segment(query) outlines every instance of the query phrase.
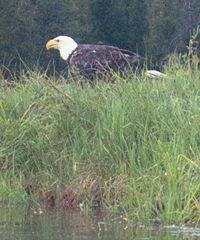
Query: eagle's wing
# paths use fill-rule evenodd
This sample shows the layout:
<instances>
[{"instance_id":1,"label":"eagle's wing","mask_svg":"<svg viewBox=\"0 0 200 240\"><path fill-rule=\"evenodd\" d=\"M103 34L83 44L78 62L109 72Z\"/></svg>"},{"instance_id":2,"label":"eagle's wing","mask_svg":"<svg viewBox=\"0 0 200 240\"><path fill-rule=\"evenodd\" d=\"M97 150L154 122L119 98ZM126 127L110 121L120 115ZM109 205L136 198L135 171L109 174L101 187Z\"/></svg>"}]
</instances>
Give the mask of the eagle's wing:
<instances>
[{"instance_id":1,"label":"eagle's wing","mask_svg":"<svg viewBox=\"0 0 200 240\"><path fill-rule=\"evenodd\" d=\"M136 66L142 66L145 62L145 58L133 52L129 51L128 50L120 49L120 51L125 57L130 64Z\"/></svg>"},{"instance_id":2,"label":"eagle's wing","mask_svg":"<svg viewBox=\"0 0 200 240\"><path fill-rule=\"evenodd\" d=\"M72 54L69 58L68 62L71 70L74 68L78 69L80 73L82 73L85 75L92 75L104 72L109 73L113 71L122 73L127 71L127 69L130 69L130 66L139 64L139 57L137 54L124 50L118 49L120 48L104 45L79 45L78 47Z\"/></svg>"}]
</instances>

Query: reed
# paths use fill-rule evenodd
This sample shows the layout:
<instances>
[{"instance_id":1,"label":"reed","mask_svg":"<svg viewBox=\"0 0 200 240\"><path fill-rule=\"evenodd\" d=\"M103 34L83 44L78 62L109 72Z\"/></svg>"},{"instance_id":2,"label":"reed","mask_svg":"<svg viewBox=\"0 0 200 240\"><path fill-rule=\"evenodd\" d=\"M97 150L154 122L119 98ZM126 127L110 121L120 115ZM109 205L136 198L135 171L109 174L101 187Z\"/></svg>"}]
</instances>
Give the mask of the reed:
<instances>
[{"instance_id":1,"label":"reed","mask_svg":"<svg viewBox=\"0 0 200 240\"><path fill-rule=\"evenodd\" d=\"M70 207L80 204L81 209L89 209L83 205L91 206L104 206L111 210L122 209L127 212L127 221L131 222L136 220L146 222L155 219L162 223L199 222L199 195L200 123L200 85L198 69L194 60L188 68L188 61L173 55L165 69L166 78L160 79L148 79L143 71L140 75L133 74L127 81L116 77L115 84L98 81L94 86L86 82L83 86L74 82L66 83L61 79L48 78L45 73L28 70L20 75L20 80L11 86L4 80L0 93L0 165L1 169L0 184L0 201L27 202L32 200L38 203L45 202L61 202Z\"/></svg>"}]
</instances>

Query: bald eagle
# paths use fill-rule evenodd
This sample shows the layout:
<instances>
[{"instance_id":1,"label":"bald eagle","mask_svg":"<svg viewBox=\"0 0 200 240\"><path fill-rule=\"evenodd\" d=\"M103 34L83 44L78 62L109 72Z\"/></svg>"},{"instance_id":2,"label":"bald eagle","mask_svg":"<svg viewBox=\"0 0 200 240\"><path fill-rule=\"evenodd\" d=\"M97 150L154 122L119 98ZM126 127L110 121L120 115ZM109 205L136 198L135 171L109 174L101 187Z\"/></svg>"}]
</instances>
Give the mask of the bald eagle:
<instances>
[{"instance_id":1,"label":"bald eagle","mask_svg":"<svg viewBox=\"0 0 200 240\"><path fill-rule=\"evenodd\" d=\"M55 38L48 41L46 45L47 50L54 48L60 50L60 55L63 60L67 61L71 73L77 72L81 75L85 76L86 78L93 79L94 76L98 75L98 77L103 76L108 74L110 75L114 72L120 73L121 76L123 76L132 69L134 71L137 67L145 62L145 58L142 57L137 54L127 50L120 49L117 47L105 45L77 44L71 37L65 36L59 36Z\"/></svg>"}]
</instances>

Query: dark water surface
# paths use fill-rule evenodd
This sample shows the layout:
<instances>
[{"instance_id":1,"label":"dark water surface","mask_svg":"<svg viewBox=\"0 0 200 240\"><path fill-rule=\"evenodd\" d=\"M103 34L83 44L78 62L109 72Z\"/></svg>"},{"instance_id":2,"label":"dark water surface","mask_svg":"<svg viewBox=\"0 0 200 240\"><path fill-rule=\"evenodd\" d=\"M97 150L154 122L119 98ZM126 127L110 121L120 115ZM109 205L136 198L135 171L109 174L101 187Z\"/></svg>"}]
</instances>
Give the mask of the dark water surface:
<instances>
[{"instance_id":1,"label":"dark water surface","mask_svg":"<svg viewBox=\"0 0 200 240\"><path fill-rule=\"evenodd\" d=\"M127 222L122 215L116 216L109 214L109 217L104 217L107 215L96 212L85 214L79 211L71 211L51 209L41 211L40 209L36 210L24 208L18 205L9 206L0 204L0 240L38 240L43 239L47 240L76 239L86 239L90 240L97 239L111 239L115 240L130 239L139 239L143 240L152 239L159 239L163 240L170 239L200 239L200 229L188 228L167 227L157 227L153 226L148 228L143 227L141 224L134 224L130 227L127 228Z\"/></svg>"}]
</instances>

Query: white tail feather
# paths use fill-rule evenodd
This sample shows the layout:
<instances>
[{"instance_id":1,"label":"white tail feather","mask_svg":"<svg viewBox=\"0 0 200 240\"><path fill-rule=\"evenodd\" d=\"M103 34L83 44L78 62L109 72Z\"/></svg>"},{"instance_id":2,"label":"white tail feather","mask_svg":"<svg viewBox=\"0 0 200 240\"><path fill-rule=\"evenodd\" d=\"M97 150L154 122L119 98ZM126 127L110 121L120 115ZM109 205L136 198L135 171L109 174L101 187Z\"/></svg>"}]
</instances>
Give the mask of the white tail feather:
<instances>
[{"instance_id":1,"label":"white tail feather","mask_svg":"<svg viewBox=\"0 0 200 240\"><path fill-rule=\"evenodd\" d=\"M160 78L167 77L167 75L155 70L147 70L146 73L147 77L154 78Z\"/></svg>"}]
</instances>

